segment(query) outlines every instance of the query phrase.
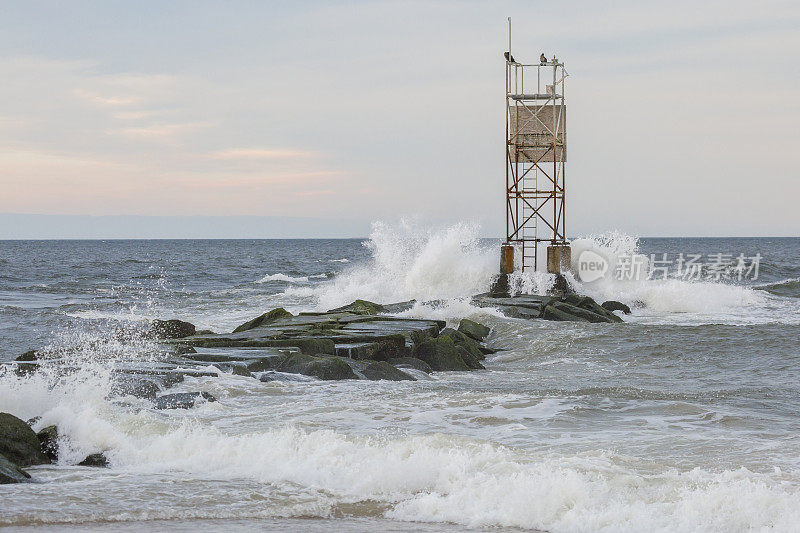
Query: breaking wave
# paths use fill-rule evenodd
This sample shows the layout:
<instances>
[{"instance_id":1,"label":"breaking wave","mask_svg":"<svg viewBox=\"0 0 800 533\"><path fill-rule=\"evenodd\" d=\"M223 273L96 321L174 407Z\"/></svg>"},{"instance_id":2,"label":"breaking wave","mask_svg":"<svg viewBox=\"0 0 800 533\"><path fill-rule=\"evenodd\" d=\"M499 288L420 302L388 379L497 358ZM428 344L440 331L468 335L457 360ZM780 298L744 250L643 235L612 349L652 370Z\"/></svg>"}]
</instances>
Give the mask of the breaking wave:
<instances>
[{"instance_id":1,"label":"breaking wave","mask_svg":"<svg viewBox=\"0 0 800 533\"><path fill-rule=\"evenodd\" d=\"M286 293L301 296L315 295L318 309L326 310L345 305L357 299L371 300L380 303L388 303L412 300L424 301L466 299L487 290L497 269L498 257L496 246L482 245L478 236L479 226L462 223L443 228L433 229L406 220L395 225L379 222L374 223L368 240L363 243L372 256L366 263L353 265L345 269L330 282L309 290L289 288Z\"/></svg>"},{"instance_id":2,"label":"breaking wave","mask_svg":"<svg viewBox=\"0 0 800 533\"><path fill-rule=\"evenodd\" d=\"M394 520L454 523L474 527L519 527L554 531L600 531L793 530L800 519L800 472L757 473L744 468L716 472L698 468L689 471L638 469L629 458L604 451L559 456L520 450L477 439L437 434L390 437L349 436L335 430L284 426L247 433L232 434L194 418L169 420L149 410L125 410L107 400L108 388L104 374L83 370L73 379L54 382L39 374L26 378L0 374L0 409L24 417L41 416L35 427L58 424L63 461L66 465L90 453L104 451L116 475L132 474L133 479L168 473L192 481L191 488L201 480L249 480L272 487L281 494L282 505L258 503L257 510L240 503L235 510L219 504L191 510L181 505L151 505L145 500L128 500L118 514L96 516L104 520L202 517L283 516L330 517L339 506L346 506L355 516L378 514ZM86 516L70 507L36 517L42 522L82 522ZM94 497L90 483L82 494L81 485L73 484L71 498L75 503ZM26 519L11 512L0 518L0 523L13 524ZM170 498L186 497L180 484L174 481ZM226 409L216 403L197 409ZM224 491L214 498L224 500Z\"/></svg>"},{"instance_id":3,"label":"breaking wave","mask_svg":"<svg viewBox=\"0 0 800 533\"><path fill-rule=\"evenodd\" d=\"M663 315L680 314L693 314L725 320L762 321L773 321L778 317L773 310L776 304L763 292L750 287L726 281L687 280L671 276L666 279L621 280L609 275L589 283L583 283L574 276L568 275L568 279L578 292L591 296L600 302L607 300L617 300L651 313ZM643 264L647 264L648 258L640 253L638 239L632 236L616 233L609 233L572 240L572 268L577 271L578 256L589 249L607 260L609 272L613 272L622 257L638 256ZM792 312L788 320L794 320L798 313Z\"/></svg>"},{"instance_id":4,"label":"breaking wave","mask_svg":"<svg viewBox=\"0 0 800 533\"><path fill-rule=\"evenodd\" d=\"M768 292L775 295L785 297L800 298L800 278L791 278L779 282L768 284L758 285L753 288Z\"/></svg>"}]
</instances>

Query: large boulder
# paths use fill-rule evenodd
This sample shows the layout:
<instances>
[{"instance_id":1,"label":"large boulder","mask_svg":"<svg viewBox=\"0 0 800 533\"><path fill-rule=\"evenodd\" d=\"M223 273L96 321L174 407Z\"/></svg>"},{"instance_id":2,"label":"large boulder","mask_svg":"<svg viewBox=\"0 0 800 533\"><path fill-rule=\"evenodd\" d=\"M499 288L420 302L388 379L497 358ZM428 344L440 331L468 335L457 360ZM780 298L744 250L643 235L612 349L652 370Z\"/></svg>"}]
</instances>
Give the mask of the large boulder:
<instances>
[{"instance_id":1,"label":"large boulder","mask_svg":"<svg viewBox=\"0 0 800 533\"><path fill-rule=\"evenodd\" d=\"M0 454L13 463L21 467L50 463L50 459L43 452L37 435L26 422L8 413L0 413Z\"/></svg>"},{"instance_id":2,"label":"large boulder","mask_svg":"<svg viewBox=\"0 0 800 533\"><path fill-rule=\"evenodd\" d=\"M38 360L38 352L35 350L31 350L26 352L15 358L15 361L22 362L34 362Z\"/></svg>"},{"instance_id":3,"label":"large boulder","mask_svg":"<svg viewBox=\"0 0 800 533\"><path fill-rule=\"evenodd\" d=\"M333 356L329 356L319 357L301 353L296 353L290 355L281 365L278 370L282 372L301 374L316 377L322 380L331 380L358 379L358 377L353 371L351 367L343 359Z\"/></svg>"},{"instance_id":4,"label":"large boulder","mask_svg":"<svg viewBox=\"0 0 800 533\"><path fill-rule=\"evenodd\" d=\"M401 334L397 334L388 336L382 340L376 342L366 343L350 348L346 354L351 358L361 360L368 360L385 361L394 358L403 357L409 355L409 351L406 345L405 337Z\"/></svg>"},{"instance_id":5,"label":"large boulder","mask_svg":"<svg viewBox=\"0 0 800 533\"><path fill-rule=\"evenodd\" d=\"M136 376L125 375L120 377L119 380L114 382L111 387L111 394L114 396L133 396L139 398L154 399L160 391L158 384L152 379Z\"/></svg>"},{"instance_id":6,"label":"large boulder","mask_svg":"<svg viewBox=\"0 0 800 533\"><path fill-rule=\"evenodd\" d=\"M578 321L598 323L604 322L608 323L617 322L622 322L621 318L610 311L597 304L592 298L575 294L571 294L565 296L560 299L553 299L549 301L543 309L541 317L549 320L572 321Z\"/></svg>"},{"instance_id":7,"label":"large boulder","mask_svg":"<svg viewBox=\"0 0 800 533\"><path fill-rule=\"evenodd\" d=\"M37 370L39 366L38 356L38 352L34 350L30 350L15 358L16 366L16 371L18 375L25 375Z\"/></svg>"},{"instance_id":8,"label":"large boulder","mask_svg":"<svg viewBox=\"0 0 800 533\"><path fill-rule=\"evenodd\" d=\"M154 320L150 327L150 332L154 337L162 339L168 339L181 338L195 335L196 329L194 325L188 322L174 319L168 320Z\"/></svg>"},{"instance_id":9,"label":"large boulder","mask_svg":"<svg viewBox=\"0 0 800 533\"><path fill-rule=\"evenodd\" d=\"M458 327L458 331L471 338L479 342L484 340L490 334L490 328L474 321L467 319L462 319Z\"/></svg>"},{"instance_id":10,"label":"large boulder","mask_svg":"<svg viewBox=\"0 0 800 533\"><path fill-rule=\"evenodd\" d=\"M108 467L108 460L103 453L93 453L88 456L82 461L77 466L100 467Z\"/></svg>"},{"instance_id":11,"label":"large boulder","mask_svg":"<svg viewBox=\"0 0 800 533\"><path fill-rule=\"evenodd\" d=\"M154 408L159 410L170 409L188 409L193 407L199 402L213 402L218 401L214 396L207 392L190 392L186 393L177 393L160 396L153 401Z\"/></svg>"},{"instance_id":12,"label":"large boulder","mask_svg":"<svg viewBox=\"0 0 800 533\"><path fill-rule=\"evenodd\" d=\"M553 305L546 305L542 311L541 316L544 320L559 321L585 322L585 320L569 311ZM569 310L573 308L573 306L568 306Z\"/></svg>"},{"instance_id":13,"label":"large boulder","mask_svg":"<svg viewBox=\"0 0 800 533\"><path fill-rule=\"evenodd\" d=\"M358 379L350 366L340 358L331 356L319 358L315 361L311 362L302 374L316 377L322 380L331 380Z\"/></svg>"},{"instance_id":14,"label":"large boulder","mask_svg":"<svg viewBox=\"0 0 800 533\"><path fill-rule=\"evenodd\" d=\"M462 356L463 350L456 346L452 338L448 336L442 336L434 338L428 338L415 347L415 356L428 364L433 370L440 371L465 371L471 369L469 365L465 362Z\"/></svg>"},{"instance_id":15,"label":"large boulder","mask_svg":"<svg viewBox=\"0 0 800 533\"><path fill-rule=\"evenodd\" d=\"M305 338L291 339L291 346L295 346L301 350L304 354L328 354L332 355L335 354L335 343L333 339L329 338L321 338L307 337Z\"/></svg>"},{"instance_id":16,"label":"large boulder","mask_svg":"<svg viewBox=\"0 0 800 533\"><path fill-rule=\"evenodd\" d=\"M460 332L451 328L446 328L438 335L441 337L443 336L450 337L457 346L467 352L470 356L472 358L478 361L485 359L485 355L481 349L480 343Z\"/></svg>"},{"instance_id":17,"label":"large boulder","mask_svg":"<svg viewBox=\"0 0 800 533\"><path fill-rule=\"evenodd\" d=\"M56 461L58 454L58 430L55 425L51 425L44 428L37 433L36 434L42 450L51 461Z\"/></svg>"},{"instance_id":18,"label":"large boulder","mask_svg":"<svg viewBox=\"0 0 800 533\"><path fill-rule=\"evenodd\" d=\"M30 475L25 472L14 463L9 460L0 453L0 484L9 484L26 482L30 480Z\"/></svg>"},{"instance_id":19,"label":"large boulder","mask_svg":"<svg viewBox=\"0 0 800 533\"><path fill-rule=\"evenodd\" d=\"M293 316L291 313L282 308L276 308L238 326L233 332L234 333L245 331L269 324L283 318L289 318Z\"/></svg>"},{"instance_id":20,"label":"large boulder","mask_svg":"<svg viewBox=\"0 0 800 533\"><path fill-rule=\"evenodd\" d=\"M417 379L410 375L396 368L386 361L377 361L369 364L362 371L362 373L366 379L375 381L379 380L400 381L407 380L414 381Z\"/></svg>"},{"instance_id":21,"label":"large boulder","mask_svg":"<svg viewBox=\"0 0 800 533\"><path fill-rule=\"evenodd\" d=\"M601 304L601 307L611 312L616 311L621 311L625 314L631 314L631 310L629 306L621 302L617 301L609 300L611 301L606 301Z\"/></svg>"}]
</instances>

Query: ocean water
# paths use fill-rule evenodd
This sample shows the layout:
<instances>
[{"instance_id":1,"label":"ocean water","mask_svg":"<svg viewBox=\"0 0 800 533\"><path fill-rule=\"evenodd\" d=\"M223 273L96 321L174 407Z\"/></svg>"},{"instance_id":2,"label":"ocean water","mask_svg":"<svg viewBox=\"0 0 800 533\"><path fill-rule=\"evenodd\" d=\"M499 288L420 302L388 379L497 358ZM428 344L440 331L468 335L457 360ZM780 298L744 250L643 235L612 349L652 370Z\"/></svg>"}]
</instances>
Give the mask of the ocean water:
<instances>
[{"instance_id":1,"label":"ocean water","mask_svg":"<svg viewBox=\"0 0 800 533\"><path fill-rule=\"evenodd\" d=\"M40 483L0 486L0 526L48 529L213 531L219 529L436 531L474 529L566 531L799 531L800 519L800 239L636 239L622 235L587 236L581 242L611 256L690 253L761 255L758 279L685 280L673 275L664 280L576 282L576 288L600 300L617 299L634 306L623 324L560 323L503 318L497 311L470 306L470 295L486 291L497 266L499 241L477 239L480 230L465 224L433 230L404 225L377 224L366 240L118 241L0 241L0 361L40 347L69 348L78 371L66 378L52 370L24 377L0 369L0 409L25 419L41 417L36 427L57 423L62 433L60 463L29 469ZM405 314L443 319L455 325L464 316L491 325L490 346L504 349L486 358L487 371L438 373L415 382L263 382L239 376L188 378L174 390L206 390L220 399L189 410L155 411L145 399L124 406L109 396L110 373L119 358L153 361L155 346L134 333L153 318L181 318L221 333L271 308L326 310L360 298L387 303L415 298L422 302ZM512 279L517 290L537 293L553 281L537 273ZM69 466L98 450L110 457L108 470Z\"/></svg>"}]
</instances>

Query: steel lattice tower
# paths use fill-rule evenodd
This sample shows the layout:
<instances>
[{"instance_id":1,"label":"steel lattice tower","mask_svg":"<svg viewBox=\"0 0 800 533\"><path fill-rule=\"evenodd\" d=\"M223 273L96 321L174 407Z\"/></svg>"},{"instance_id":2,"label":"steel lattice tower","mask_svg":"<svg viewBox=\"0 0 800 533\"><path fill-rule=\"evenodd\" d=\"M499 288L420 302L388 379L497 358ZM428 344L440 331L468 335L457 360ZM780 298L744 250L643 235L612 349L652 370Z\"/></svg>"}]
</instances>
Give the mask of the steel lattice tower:
<instances>
[{"instance_id":1,"label":"steel lattice tower","mask_svg":"<svg viewBox=\"0 0 800 533\"><path fill-rule=\"evenodd\" d=\"M567 245L565 230L566 105L565 100L565 80L567 73L562 62L555 58L546 59L543 53L539 63L525 64L516 62L511 54L511 37L509 20L509 52L506 61L506 201L507 220L506 242L521 250L521 265L523 270L538 268L538 245L543 242L556 247Z\"/></svg>"}]
</instances>

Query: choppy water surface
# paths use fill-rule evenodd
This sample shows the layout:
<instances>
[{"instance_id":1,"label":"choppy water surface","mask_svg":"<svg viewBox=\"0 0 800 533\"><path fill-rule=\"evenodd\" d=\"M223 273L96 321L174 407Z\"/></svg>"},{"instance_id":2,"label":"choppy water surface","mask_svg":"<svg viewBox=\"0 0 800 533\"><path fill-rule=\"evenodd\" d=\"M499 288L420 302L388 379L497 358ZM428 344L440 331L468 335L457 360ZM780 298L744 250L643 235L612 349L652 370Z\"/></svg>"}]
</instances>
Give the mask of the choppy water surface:
<instances>
[{"instance_id":1,"label":"choppy water surface","mask_svg":"<svg viewBox=\"0 0 800 533\"><path fill-rule=\"evenodd\" d=\"M615 298L638 306L624 324L570 324L510 319L469 305L469 295L485 291L497 265L497 241L478 241L468 226L432 232L378 225L369 240L226 241L0 241L0 360L41 346L82 346L74 356L83 370L65 380L47 373L22 378L8 372L0 376L0 409L24 418L42 417L37 427L54 423L64 432L62 464L31 468L40 484L0 486L0 525L130 529L215 530L221 528L433 531L487 526L555 531L799 530L800 501L800 239L642 239L637 246L641 253L761 253L761 272L758 281L689 282L680 280L586 285L580 289L600 299ZM486 372L440 373L416 382L264 382L230 375L185 380L176 390L207 390L220 400L186 411L154 411L145 399L128 408L108 400L110 370L119 356L149 359L154 349L147 341L121 342L119 331L152 318L181 318L216 331L225 331L273 307L282 306L292 311L333 308L359 298L377 301L438 300L435 305L418 305L407 314L451 321L467 316L492 326L490 346L506 349L488 357ZM111 461L109 470L67 466L89 453L104 450ZM537 275L517 282L528 290L542 289L549 280Z\"/></svg>"}]
</instances>

